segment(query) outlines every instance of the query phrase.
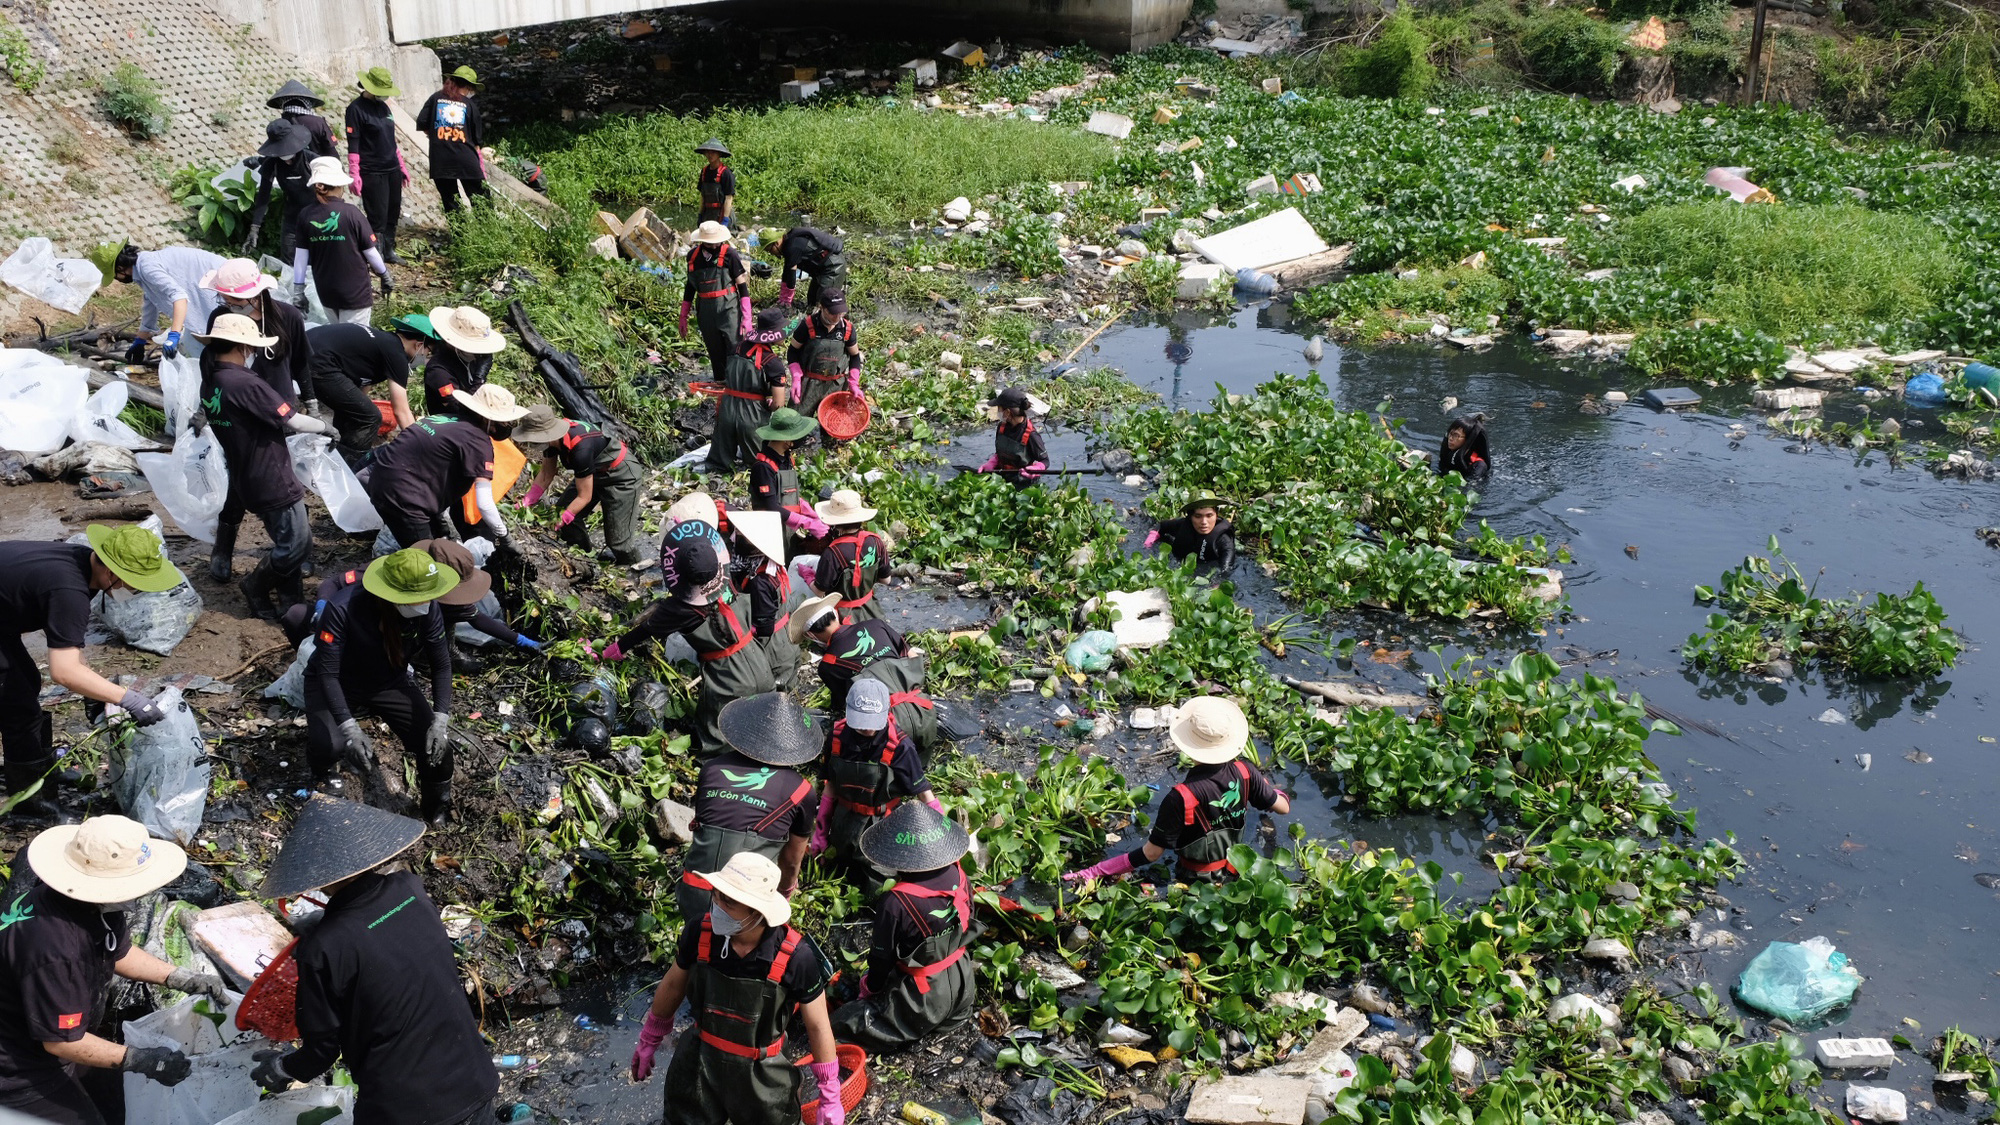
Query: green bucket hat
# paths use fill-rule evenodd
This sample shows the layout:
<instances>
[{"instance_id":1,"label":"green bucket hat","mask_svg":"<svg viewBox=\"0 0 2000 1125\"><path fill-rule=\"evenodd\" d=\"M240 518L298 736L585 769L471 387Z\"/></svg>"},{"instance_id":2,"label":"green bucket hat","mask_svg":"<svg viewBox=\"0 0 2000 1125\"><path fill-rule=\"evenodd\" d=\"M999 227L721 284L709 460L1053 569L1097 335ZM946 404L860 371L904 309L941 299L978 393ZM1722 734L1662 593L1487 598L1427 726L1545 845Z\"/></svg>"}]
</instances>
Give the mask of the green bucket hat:
<instances>
[{"instance_id":1,"label":"green bucket hat","mask_svg":"<svg viewBox=\"0 0 2000 1125\"><path fill-rule=\"evenodd\" d=\"M358 76L358 87L369 94L383 98L400 96L402 92L395 84L392 74L387 68L377 66L361 72Z\"/></svg>"},{"instance_id":2,"label":"green bucket hat","mask_svg":"<svg viewBox=\"0 0 2000 1125\"><path fill-rule=\"evenodd\" d=\"M429 552L413 548L405 548L391 554L375 559L364 572L363 585L367 591L389 602L408 605L432 601L455 588L461 579L450 567L441 567Z\"/></svg>"},{"instance_id":3,"label":"green bucket hat","mask_svg":"<svg viewBox=\"0 0 2000 1125\"><path fill-rule=\"evenodd\" d=\"M166 558L161 540L148 530L134 523L115 528L94 524L87 527L87 539L97 558L115 575L136 590L143 592L160 592L174 589L184 581L182 573Z\"/></svg>"},{"instance_id":4,"label":"green bucket hat","mask_svg":"<svg viewBox=\"0 0 2000 1125\"><path fill-rule=\"evenodd\" d=\"M403 329L418 333L426 338L434 341L438 338L429 315L413 313L396 317L391 323L392 329Z\"/></svg>"},{"instance_id":5,"label":"green bucket hat","mask_svg":"<svg viewBox=\"0 0 2000 1125\"><path fill-rule=\"evenodd\" d=\"M458 67L451 73L451 77L476 90L481 89L483 85L478 78L476 72L470 65Z\"/></svg>"},{"instance_id":6,"label":"green bucket hat","mask_svg":"<svg viewBox=\"0 0 2000 1125\"><path fill-rule=\"evenodd\" d=\"M771 413L768 424L757 429L755 434L760 440L799 441L818 428L817 421L789 407L783 407Z\"/></svg>"},{"instance_id":7,"label":"green bucket hat","mask_svg":"<svg viewBox=\"0 0 2000 1125\"><path fill-rule=\"evenodd\" d=\"M128 240L113 241L98 244L85 253L85 258L99 268L104 283L110 283L114 278L115 261L126 245Z\"/></svg>"}]
</instances>

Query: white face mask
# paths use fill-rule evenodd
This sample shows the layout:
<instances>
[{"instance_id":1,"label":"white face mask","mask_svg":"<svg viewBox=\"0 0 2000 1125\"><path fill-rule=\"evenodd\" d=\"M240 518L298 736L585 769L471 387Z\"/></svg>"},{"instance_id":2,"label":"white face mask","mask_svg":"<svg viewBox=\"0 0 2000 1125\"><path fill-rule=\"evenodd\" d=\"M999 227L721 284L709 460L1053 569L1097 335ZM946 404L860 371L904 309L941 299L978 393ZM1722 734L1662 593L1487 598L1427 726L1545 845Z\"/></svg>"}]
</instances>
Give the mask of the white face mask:
<instances>
[{"instance_id":1,"label":"white face mask","mask_svg":"<svg viewBox=\"0 0 2000 1125\"><path fill-rule=\"evenodd\" d=\"M736 919L718 905L712 904L709 913L711 931L718 936L727 938L732 937L743 930L748 923L748 919L742 920Z\"/></svg>"},{"instance_id":2,"label":"white face mask","mask_svg":"<svg viewBox=\"0 0 2000 1125\"><path fill-rule=\"evenodd\" d=\"M407 619L414 619L424 617L428 614L433 603L429 601L412 604L396 604L396 610L401 616Z\"/></svg>"},{"instance_id":3,"label":"white face mask","mask_svg":"<svg viewBox=\"0 0 2000 1125\"><path fill-rule=\"evenodd\" d=\"M121 603L127 601L136 595L137 591L128 587L118 587L108 591L110 598Z\"/></svg>"}]
</instances>

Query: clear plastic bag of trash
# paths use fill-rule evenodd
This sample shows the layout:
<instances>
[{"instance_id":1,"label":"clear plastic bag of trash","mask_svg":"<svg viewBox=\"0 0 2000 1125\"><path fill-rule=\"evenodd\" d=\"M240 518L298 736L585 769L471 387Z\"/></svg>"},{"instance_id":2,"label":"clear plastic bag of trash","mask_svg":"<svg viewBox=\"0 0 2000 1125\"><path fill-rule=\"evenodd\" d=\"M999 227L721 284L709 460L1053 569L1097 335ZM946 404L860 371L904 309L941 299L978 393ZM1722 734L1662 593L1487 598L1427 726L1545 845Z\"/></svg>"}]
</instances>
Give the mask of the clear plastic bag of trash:
<instances>
[{"instance_id":1,"label":"clear plastic bag of trash","mask_svg":"<svg viewBox=\"0 0 2000 1125\"><path fill-rule=\"evenodd\" d=\"M384 524L351 468L332 448L332 440L322 435L294 434L287 438L294 472L302 484L321 499L335 523L343 532L356 533L379 529Z\"/></svg>"},{"instance_id":2,"label":"clear plastic bag of trash","mask_svg":"<svg viewBox=\"0 0 2000 1125\"><path fill-rule=\"evenodd\" d=\"M49 453L61 448L70 436L77 415L89 398L86 370L32 349L0 349L0 447L31 455Z\"/></svg>"},{"instance_id":3,"label":"clear plastic bag of trash","mask_svg":"<svg viewBox=\"0 0 2000 1125\"><path fill-rule=\"evenodd\" d=\"M269 1097L255 1105L219 1121L215 1125L296 1125L300 1122L315 1122L319 1125L344 1125L352 1111L355 1089L351 1086L331 1086L316 1085L296 1088ZM335 1109L335 1116L329 1117L313 1111Z\"/></svg>"},{"instance_id":4,"label":"clear plastic bag of trash","mask_svg":"<svg viewBox=\"0 0 2000 1125\"><path fill-rule=\"evenodd\" d=\"M1735 985L1736 998L1745 1005L1796 1025L1812 1023L1850 1002L1865 979L1850 964L1847 957L1820 935L1802 943L1772 942L1746 966Z\"/></svg>"},{"instance_id":5,"label":"clear plastic bag of trash","mask_svg":"<svg viewBox=\"0 0 2000 1125\"><path fill-rule=\"evenodd\" d=\"M177 438L185 432L189 420L199 405L200 377L198 360L183 355L171 360L162 359L158 371L167 422L166 433Z\"/></svg>"},{"instance_id":6,"label":"clear plastic bag of trash","mask_svg":"<svg viewBox=\"0 0 2000 1125\"><path fill-rule=\"evenodd\" d=\"M1105 630L1093 630L1085 633L1065 649L1064 659L1071 669L1089 673L1104 671L1110 667L1113 653L1118 643L1116 634Z\"/></svg>"},{"instance_id":7,"label":"clear plastic bag of trash","mask_svg":"<svg viewBox=\"0 0 2000 1125\"><path fill-rule=\"evenodd\" d=\"M212 1002L203 997L192 997L122 1025L127 1047L168 1047L186 1053L194 1067L188 1078L169 1089L138 1074L125 1074L126 1125L211 1125L257 1105L263 1092L251 1078L256 1051L273 1047L269 1040L237 1031L231 1016L240 999L232 993L230 1006L219 1021L208 1010Z\"/></svg>"},{"instance_id":8,"label":"clear plastic bag of trash","mask_svg":"<svg viewBox=\"0 0 2000 1125\"><path fill-rule=\"evenodd\" d=\"M158 444L137 432L119 417L129 402L129 384L121 380L108 383L89 398L75 416L71 436L76 443L98 442L129 450L151 450L159 448Z\"/></svg>"},{"instance_id":9,"label":"clear plastic bag of trash","mask_svg":"<svg viewBox=\"0 0 2000 1125\"><path fill-rule=\"evenodd\" d=\"M130 738L115 744L110 754L112 792L127 815L143 824L153 836L187 845L201 826L211 773L205 741L194 713L178 688L169 688L155 700L166 716L162 721L134 730Z\"/></svg>"},{"instance_id":10,"label":"clear plastic bag of trash","mask_svg":"<svg viewBox=\"0 0 2000 1125\"><path fill-rule=\"evenodd\" d=\"M306 669L316 644L316 636L309 636L300 642L295 660L283 675L263 690L263 697L280 699L297 710L305 710L304 678Z\"/></svg>"},{"instance_id":11,"label":"clear plastic bag of trash","mask_svg":"<svg viewBox=\"0 0 2000 1125\"><path fill-rule=\"evenodd\" d=\"M50 239L40 237L24 239L15 252L0 264L0 280L52 306L73 314L81 311L84 305L105 280L97 266L86 259L57 257Z\"/></svg>"},{"instance_id":12,"label":"clear plastic bag of trash","mask_svg":"<svg viewBox=\"0 0 2000 1125\"><path fill-rule=\"evenodd\" d=\"M137 455L140 469L167 512L185 533L204 543L214 543L217 519L227 497L228 475L220 447L215 440L213 428L193 436L183 435L170 453Z\"/></svg>"},{"instance_id":13,"label":"clear plastic bag of trash","mask_svg":"<svg viewBox=\"0 0 2000 1125\"><path fill-rule=\"evenodd\" d=\"M93 595L86 637L88 643L100 644L116 640L148 652L166 656L184 639L203 610L203 600L185 578L176 588L160 592L136 592L123 599L112 598L107 591ZM156 513L137 525L163 540L163 524ZM65 541L73 545L88 546L87 534L77 533Z\"/></svg>"}]
</instances>

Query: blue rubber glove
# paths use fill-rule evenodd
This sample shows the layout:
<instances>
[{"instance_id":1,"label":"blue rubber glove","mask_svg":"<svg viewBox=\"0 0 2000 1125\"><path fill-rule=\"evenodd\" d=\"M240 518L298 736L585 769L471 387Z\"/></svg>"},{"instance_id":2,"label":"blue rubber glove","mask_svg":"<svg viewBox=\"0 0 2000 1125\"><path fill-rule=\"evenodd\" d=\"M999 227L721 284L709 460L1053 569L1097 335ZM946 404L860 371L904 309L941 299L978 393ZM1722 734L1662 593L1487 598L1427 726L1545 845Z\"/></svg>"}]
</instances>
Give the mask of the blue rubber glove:
<instances>
[{"instance_id":1,"label":"blue rubber glove","mask_svg":"<svg viewBox=\"0 0 2000 1125\"><path fill-rule=\"evenodd\" d=\"M162 353L165 359L171 360L177 357L179 345L183 334L179 331L170 331L166 334L162 347Z\"/></svg>"},{"instance_id":2,"label":"blue rubber glove","mask_svg":"<svg viewBox=\"0 0 2000 1125\"><path fill-rule=\"evenodd\" d=\"M135 365L143 362L148 341L143 338L135 338L131 343L125 354L127 363Z\"/></svg>"},{"instance_id":3,"label":"blue rubber glove","mask_svg":"<svg viewBox=\"0 0 2000 1125\"><path fill-rule=\"evenodd\" d=\"M543 649L543 645L536 640L524 634L517 634L516 646L540 653Z\"/></svg>"}]
</instances>

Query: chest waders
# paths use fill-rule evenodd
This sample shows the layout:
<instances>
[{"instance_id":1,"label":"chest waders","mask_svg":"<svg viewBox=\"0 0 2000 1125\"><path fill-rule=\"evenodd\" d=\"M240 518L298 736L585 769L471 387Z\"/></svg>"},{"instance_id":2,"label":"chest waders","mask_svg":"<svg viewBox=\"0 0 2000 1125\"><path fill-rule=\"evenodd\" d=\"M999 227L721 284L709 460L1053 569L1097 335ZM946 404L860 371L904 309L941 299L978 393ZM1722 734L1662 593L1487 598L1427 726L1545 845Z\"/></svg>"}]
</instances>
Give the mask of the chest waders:
<instances>
[{"instance_id":1,"label":"chest waders","mask_svg":"<svg viewBox=\"0 0 2000 1125\"><path fill-rule=\"evenodd\" d=\"M724 367L724 393L717 398L717 411L708 464L720 472L734 472L739 456L746 461L756 456L762 446L754 431L767 424L769 415L766 397L769 388L762 369L770 350L762 344L752 346L748 355L740 353L730 356Z\"/></svg>"},{"instance_id":2,"label":"chest waders","mask_svg":"<svg viewBox=\"0 0 2000 1125\"><path fill-rule=\"evenodd\" d=\"M1175 786L1185 809L1183 828L1199 826L1203 834L1191 844L1176 849L1176 866L1187 881L1223 882L1237 874L1227 858L1228 849L1239 841L1244 823L1249 768L1238 760L1230 765L1235 776L1226 783L1213 779L1198 783L1199 789L1186 783Z\"/></svg>"},{"instance_id":3,"label":"chest waders","mask_svg":"<svg viewBox=\"0 0 2000 1125\"><path fill-rule=\"evenodd\" d=\"M873 601L887 551L879 536L867 529L835 538L827 545L841 563L836 575L819 575L817 581L835 581L833 589L841 595L836 608L844 621L885 619L884 611Z\"/></svg>"},{"instance_id":4,"label":"chest waders","mask_svg":"<svg viewBox=\"0 0 2000 1125\"><path fill-rule=\"evenodd\" d=\"M734 978L715 969L713 960L727 940L715 938L705 917L694 963L690 970L688 1001L696 1016L696 1027L681 1036L665 1076L665 1125L799 1125L802 1112L800 1072L783 1054L784 1029L796 1008L781 981L800 940L799 932L787 925L779 952L764 978Z\"/></svg>"},{"instance_id":5,"label":"chest waders","mask_svg":"<svg viewBox=\"0 0 2000 1125\"><path fill-rule=\"evenodd\" d=\"M800 649L789 637L788 626L791 613L802 600L795 595L789 571L779 565L773 577L778 607L770 636L759 638L757 643L764 649L777 689L789 693L796 685L800 663ZM754 599L765 595L759 592L762 573L753 573L734 589L740 594Z\"/></svg>"},{"instance_id":6,"label":"chest waders","mask_svg":"<svg viewBox=\"0 0 2000 1125\"><path fill-rule=\"evenodd\" d=\"M723 707L733 700L776 690L773 675L762 648L758 646L753 632L741 622L730 603L725 600L700 624L684 634L698 658L702 674L694 715L693 749L698 758L706 759L728 749L719 727L719 716Z\"/></svg>"},{"instance_id":7,"label":"chest waders","mask_svg":"<svg viewBox=\"0 0 2000 1125\"><path fill-rule=\"evenodd\" d=\"M858 843L863 832L890 813L909 794L896 792L897 780L891 766L904 738L891 717L881 751L861 759L842 755L843 736L851 737L853 732L842 730L834 735L826 769L834 805L828 817L828 840L830 847L859 871L873 868L861 854ZM884 879L894 873L882 871Z\"/></svg>"},{"instance_id":8,"label":"chest waders","mask_svg":"<svg viewBox=\"0 0 2000 1125\"><path fill-rule=\"evenodd\" d=\"M704 165L698 175L698 187L701 203L697 222L713 221L720 222L724 220L723 208L726 197L722 188L722 178L728 170L726 165L719 165L713 168Z\"/></svg>"},{"instance_id":9,"label":"chest waders","mask_svg":"<svg viewBox=\"0 0 2000 1125\"><path fill-rule=\"evenodd\" d=\"M835 1033L838 1040L857 1043L873 1053L900 1048L938 1031L948 1031L966 1022L975 1011L976 976L972 962L964 957L972 936L969 880L961 873L956 887L947 892L900 881L887 895L929 934L909 958L897 965L902 974L885 993L843 1007L835 1018Z\"/></svg>"},{"instance_id":10,"label":"chest waders","mask_svg":"<svg viewBox=\"0 0 2000 1125\"><path fill-rule=\"evenodd\" d=\"M801 364L804 375L801 390L801 399L796 408L801 414L816 418L819 405L832 392L844 389L849 365L846 342L837 324L835 330L822 330L816 319L808 319L809 340Z\"/></svg>"},{"instance_id":11,"label":"chest waders","mask_svg":"<svg viewBox=\"0 0 2000 1125\"><path fill-rule=\"evenodd\" d=\"M718 251L710 258L701 247L690 254L688 268L695 292L694 308L697 326L708 354L713 377L717 382L725 381L728 359L738 352L742 331L741 301L734 280L726 268L726 254Z\"/></svg>"},{"instance_id":12,"label":"chest waders","mask_svg":"<svg viewBox=\"0 0 2000 1125\"><path fill-rule=\"evenodd\" d=\"M732 856L745 852L762 855L777 863L786 841L769 839L763 833L771 827L787 820L812 791L811 781L801 780L793 792L756 822L749 831L722 828L700 822L698 812L684 860L684 869L676 890L677 903L684 921L691 924L706 915L711 903L711 884L699 873L720 871Z\"/></svg>"}]
</instances>

